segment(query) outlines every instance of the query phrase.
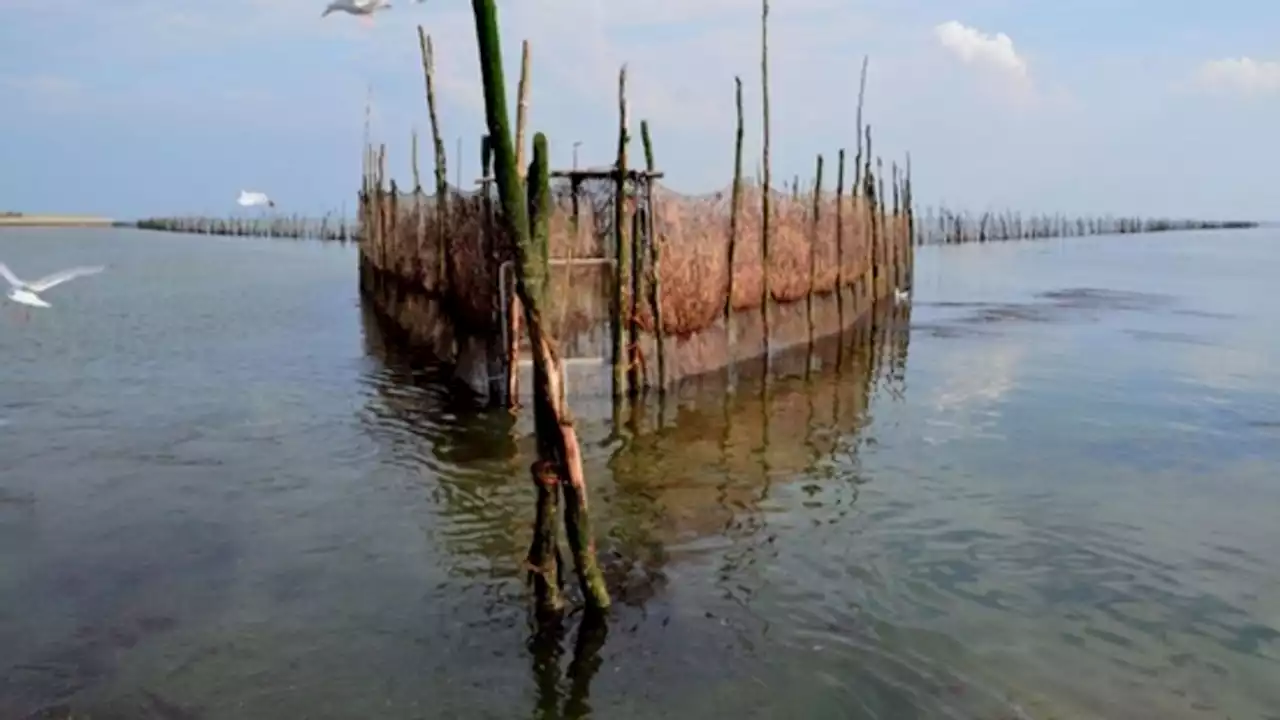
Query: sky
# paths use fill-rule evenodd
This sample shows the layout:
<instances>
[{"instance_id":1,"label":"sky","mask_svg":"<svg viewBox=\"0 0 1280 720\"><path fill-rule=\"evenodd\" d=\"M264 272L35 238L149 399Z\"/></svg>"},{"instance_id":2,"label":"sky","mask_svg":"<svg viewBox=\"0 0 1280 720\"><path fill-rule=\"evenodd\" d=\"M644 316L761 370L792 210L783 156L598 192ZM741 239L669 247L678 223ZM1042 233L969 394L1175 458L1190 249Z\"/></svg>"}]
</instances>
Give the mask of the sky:
<instances>
[{"instance_id":1,"label":"sky","mask_svg":"<svg viewBox=\"0 0 1280 720\"><path fill-rule=\"evenodd\" d=\"M854 155L858 73L864 55L871 58L864 116L885 166L910 154L918 203L961 209L1280 220L1280 44L1280 2L1258 0L772 0L769 29L772 164L775 181L812 180L816 154L825 154L829 187L838 150ZM373 97L372 136L388 145L389 172L411 185L411 133L422 134L422 176L430 177L429 129L416 27L423 24L435 44L440 116L451 180L459 169L468 187L479 173L479 139L485 129L471 4L458 0L397 0L369 28L345 13L320 18L326 0L0 0L0 210L89 213L125 218L182 213L229 215L241 188L273 195L279 210L311 215L352 210L359 179L366 98ZM522 39L532 46L531 130L547 133L554 166L569 166L576 141L585 165L611 164L616 147L618 70L627 64L631 122L649 120L657 162L673 189L694 193L719 191L733 178L734 76L744 83L747 173L754 175L762 143L759 0L499 0L508 93L514 97Z\"/></svg>"}]
</instances>

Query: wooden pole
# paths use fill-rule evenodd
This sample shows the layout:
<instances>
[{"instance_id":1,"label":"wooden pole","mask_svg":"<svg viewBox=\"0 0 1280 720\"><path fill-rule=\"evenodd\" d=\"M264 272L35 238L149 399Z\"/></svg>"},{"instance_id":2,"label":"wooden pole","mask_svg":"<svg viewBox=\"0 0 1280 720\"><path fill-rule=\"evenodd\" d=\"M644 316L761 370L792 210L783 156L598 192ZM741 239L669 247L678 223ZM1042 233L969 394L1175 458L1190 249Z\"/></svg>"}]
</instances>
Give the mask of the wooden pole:
<instances>
[{"instance_id":1,"label":"wooden pole","mask_svg":"<svg viewBox=\"0 0 1280 720\"><path fill-rule=\"evenodd\" d=\"M641 389L642 373L642 365L639 354L639 343L640 331L638 318L642 276L644 269L643 247L639 225L641 215L639 211L640 191L639 183L633 183L631 199L629 244L630 254L629 266L630 270L630 281L628 317L628 371L627 376L628 396L636 396Z\"/></svg>"},{"instance_id":2,"label":"wooden pole","mask_svg":"<svg viewBox=\"0 0 1280 720\"><path fill-rule=\"evenodd\" d=\"M891 162L892 220L893 266L894 266L893 283L895 290L903 286L902 275L905 252L901 242L901 231L902 227L900 207L901 198L900 189L900 179L898 166L896 162Z\"/></svg>"},{"instance_id":3,"label":"wooden pole","mask_svg":"<svg viewBox=\"0 0 1280 720\"><path fill-rule=\"evenodd\" d=\"M855 212L854 219L857 236L870 247L872 243L871 237L873 230L868 214L870 210L868 205L869 195L864 192L864 165L865 159L863 114L869 57L865 54L861 65L856 116L857 145L854 166L854 180L851 192ZM872 271L870 267L860 276L858 284L860 291L855 293L855 299L861 296L864 301L874 294L872 283ZM874 263L874 249L868 249L872 258L870 262Z\"/></svg>"},{"instance_id":4,"label":"wooden pole","mask_svg":"<svg viewBox=\"0 0 1280 720\"><path fill-rule=\"evenodd\" d=\"M541 625L555 624L560 618L565 604L561 594L561 563L558 536L559 477L554 464L540 460L535 462L531 470L536 490L536 509L533 536L527 556L528 577L527 582L534 588L535 606L535 616Z\"/></svg>"},{"instance_id":5,"label":"wooden pole","mask_svg":"<svg viewBox=\"0 0 1280 720\"><path fill-rule=\"evenodd\" d=\"M487 126L495 149L495 176L503 210L502 217L510 236L514 239L518 257L517 291L521 296L531 346L534 350L534 413L541 465L533 469L535 478L548 469L555 472L565 499L565 524L587 610L598 613L607 610L611 602L597 559L593 533L590 524L586 484L582 466L581 450L564 394L562 365L554 341L543 332L541 313L525 282L526 274L537 273L538 263L532 252L533 237L528 208L530 199L522 191L519 173L515 165L512 136L510 132L495 0L472 0L484 88ZM546 174L546 138L539 133L534 140L535 161L541 155L537 192L545 194L549 201L549 181ZM544 227L548 217L538 218Z\"/></svg>"},{"instance_id":6,"label":"wooden pole","mask_svg":"<svg viewBox=\"0 0 1280 720\"><path fill-rule=\"evenodd\" d=\"M861 173L863 186L862 195L865 200L868 217L868 224L870 231L868 240L869 264L866 275L869 279L869 298L873 303L878 294L880 270L879 272L878 231L876 217L876 195L874 179L870 168L871 146L871 126L866 126L865 131L866 155L862 158L863 166Z\"/></svg>"},{"instance_id":7,"label":"wooden pole","mask_svg":"<svg viewBox=\"0 0 1280 720\"><path fill-rule=\"evenodd\" d=\"M815 291L817 263L816 251L819 239L819 230L824 157L819 153L816 162L816 169L813 190L811 221L811 228L809 236L809 274L807 298L807 316L809 327L809 341L812 345L813 337L813 295Z\"/></svg>"},{"instance_id":8,"label":"wooden pole","mask_svg":"<svg viewBox=\"0 0 1280 720\"><path fill-rule=\"evenodd\" d=\"M769 0L762 0L761 25L761 66L763 130L762 153L763 170L762 205L761 257L762 267L762 314L765 373L766 386L767 384L770 346L769 309L771 296L770 279L771 205L770 117L769 106L768 67L768 26Z\"/></svg>"},{"instance_id":9,"label":"wooden pole","mask_svg":"<svg viewBox=\"0 0 1280 720\"><path fill-rule=\"evenodd\" d=\"M908 233L908 247L907 251L908 257L907 261L908 267L908 286L914 286L914 252L916 231L912 189L912 183L911 156L909 151L906 155L906 162L904 182L904 203L907 221Z\"/></svg>"},{"instance_id":10,"label":"wooden pole","mask_svg":"<svg viewBox=\"0 0 1280 720\"><path fill-rule=\"evenodd\" d=\"M516 162L522 179L526 172L525 162L526 154L525 150L529 108L531 57L531 47L529 41L525 40L522 45L521 71L517 91L518 102L517 106L515 146Z\"/></svg>"},{"instance_id":11,"label":"wooden pole","mask_svg":"<svg viewBox=\"0 0 1280 720\"><path fill-rule=\"evenodd\" d=\"M502 261L499 253L494 223L494 208L488 180L492 175L493 155L492 144L489 135L483 135L480 143L481 177L485 178L480 187L480 200L482 216L481 247L482 254L488 265L490 276L495 279L495 285L501 283L500 272ZM507 363L506 347L501 347L500 338L490 331L486 344L486 360L490 407L510 406L514 399L508 393L511 373L515 368ZM490 328L497 328L503 320L503 308L501 304L501 295L494 287L490 295Z\"/></svg>"},{"instance_id":12,"label":"wooden pole","mask_svg":"<svg viewBox=\"0 0 1280 720\"><path fill-rule=\"evenodd\" d=\"M522 310L518 293L512 292L508 294L507 321L507 341L506 356L508 405L513 408L518 406L519 388L519 341ZM525 161L525 152L529 105L531 58L531 49L529 41L525 40L522 44L521 72L518 87L518 98L515 148L517 169L523 182L526 172Z\"/></svg>"},{"instance_id":13,"label":"wooden pole","mask_svg":"<svg viewBox=\"0 0 1280 720\"><path fill-rule=\"evenodd\" d=\"M887 295L892 292L894 280L892 263L894 259L891 254L891 245L886 233L887 228L886 215L886 200L885 183L882 159L877 156L876 164L878 227L878 235L881 246L880 256L882 264L888 263L888 272L881 272L884 287L879 290L882 295Z\"/></svg>"},{"instance_id":14,"label":"wooden pole","mask_svg":"<svg viewBox=\"0 0 1280 720\"><path fill-rule=\"evenodd\" d=\"M665 393L666 379L664 336L664 323L661 302L660 266L661 258L660 237L653 188L654 178L648 177L645 182L646 230L649 252L649 299L654 325L654 335L657 358L657 385L660 396ZM656 172L656 165L647 121L642 120L640 126L647 171L651 174Z\"/></svg>"},{"instance_id":15,"label":"wooden pole","mask_svg":"<svg viewBox=\"0 0 1280 720\"><path fill-rule=\"evenodd\" d=\"M424 75L425 89L432 135L435 160L437 244L440 261L441 283L442 290L448 288L452 279L452 271L453 261L451 257L449 194L447 184L447 161L438 118L434 89L434 65L432 40L420 24L418 30Z\"/></svg>"},{"instance_id":16,"label":"wooden pole","mask_svg":"<svg viewBox=\"0 0 1280 720\"><path fill-rule=\"evenodd\" d=\"M845 149L841 148L838 153L836 206L837 210L836 221L836 259L837 275L836 296L839 324L843 331L843 324L844 258L844 216L843 212L845 172Z\"/></svg>"},{"instance_id":17,"label":"wooden pole","mask_svg":"<svg viewBox=\"0 0 1280 720\"><path fill-rule=\"evenodd\" d=\"M626 65L619 72L618 93L619 123L614 198L615 278L613 300L611 309L612 321L611 326L613 377L612 389L615 400L625 394L627 349L628 343L626 336L627 325L623 318L624 295L629 284L630 268L630 250L628 246L625 227L626 219L626 207L625 202L627 163L626 149L628 141L628 115L626 99Z\"/></svg>"},{"instance_id":18,"label":"wooden pole","mask_svg":"<svg viewBox=\"0 0 1280 720\"><path fill-rule=\"evenodd\" d=\"M860 192L862 183L864 151L863 142L863 112L869 56L864 55L861 67L858 98L856 113L857 145L857 150L855 158L855 169L854 188L856 192Z\"/></svg>"},{"instance_id":19,"label":"wooden pole","mask_svg":"<svg viewBox=\"0 0 1280 720\"><path fill-rule=\"evenodd\" d=\"M419 261L415 266L421 268L420 260L425 232L425 218L422 187L420 179L418 134L415 127L411 135L412 149L412 168L414 188L413 187L414 200L415 240L414 255ZM425 277L420 280L426 281Z\"/></svg>"},{"instance_id":20,"label":"wooden pole","mask_svg":"<svg viewBox=\"0 0 1280 720\"><path fill-rule=\"evenodd\" d=\"M734 77L735 87L736 122L734 170L731 201L731 212L727 253L727 266L728 280L727 293L723 310L726 326L728 328L733 307L734 283L735 277L734 268L738 228L738 217L741 205L742 175L742 161L744 134L743 89L741 77Z\"/></svg>"},{"instance_id":21,"label":"wooden pole","mask_svg":"<svg viewBox=\"0 0 1280 720\"><path fill-rule=\"evenodd\" d=\"M411 149L412 171L414 193L418 192L421 188L419 168L418 134L415 127L411 133Z\"/></svg>"}]
</instances>

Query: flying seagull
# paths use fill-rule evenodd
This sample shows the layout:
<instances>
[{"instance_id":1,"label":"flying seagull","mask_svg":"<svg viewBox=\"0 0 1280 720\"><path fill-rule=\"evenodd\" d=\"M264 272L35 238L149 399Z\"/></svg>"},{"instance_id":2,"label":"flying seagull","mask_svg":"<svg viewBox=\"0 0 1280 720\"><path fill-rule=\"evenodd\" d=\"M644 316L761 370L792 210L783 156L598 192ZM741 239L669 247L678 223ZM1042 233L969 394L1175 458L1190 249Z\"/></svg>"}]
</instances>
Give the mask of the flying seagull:
<instances>
[{"instance_id":1,"label":"flying seagull","mask_svg":"<svg viewBox=\"0 0 1280 720\"><path fill-rule=\"evenodd\" d=\"M260 192L252 192L241 190L240 195L237 201L239 205L246 207L261 206L275 207L274 201L265 194Z\"/></svg>"},{"instance_id":2,"label":"flying seagull","mask_svg":"<svg viewBox=\"0 0 1280 720\"><path fill-rule=\"evenodd\" d=\"M320 17L325 17L334 12L343 12L360 17L363 23L372 26L372 16L375 12L392 8L391 0L333 0L325 9Z\"/></svg>"},{"instance_id":3,"label":"flying seagull","mask_svg":"<svg viewBox=\"0 0 1280 720\"><path fill-rule=\"evenodd\" d=\"M84 267L76 267L56 272L34 281L25 281L17 277L4 263L0 263L0 273L11 287L5 295L11 301L31 307L44 308L52 307L38 294L78 277L100 273L106 268L102 266Z\"/></svg>"}]
</instances>

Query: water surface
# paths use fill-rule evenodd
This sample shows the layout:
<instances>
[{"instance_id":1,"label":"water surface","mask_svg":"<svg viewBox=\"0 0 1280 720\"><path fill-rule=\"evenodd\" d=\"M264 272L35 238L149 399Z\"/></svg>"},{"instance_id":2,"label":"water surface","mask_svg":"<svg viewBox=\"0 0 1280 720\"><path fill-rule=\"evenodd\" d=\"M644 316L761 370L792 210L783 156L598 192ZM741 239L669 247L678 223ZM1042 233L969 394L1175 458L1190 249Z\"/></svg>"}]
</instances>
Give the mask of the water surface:
<instances>
[{"instance_id":1,"label":"water surface","mask_svg":"<svg viewBox=\"0 0 1280 720\"><path fill-rule=\"evenodd\" d=\"M920 249L910 332L882 329L873 345L844 344L821 372L774 379L767 394L692 388L662 408L650 407L617 429L586 411L581 423L600 543L619 604L605 633L568 634L560 644L527 642L522 564L532 513L528 426L501 412L481 414L439 382L439 371L396 352L357 300L353 249L300 242L182 236L114 229L2 231L0 258L26 277L78 263L108 263L110 271L50 291L53 309L0 320L0 717L88 715L95 718L775 717L932 718L1275 718L1280 706L1280 482L1280 305L1264 302L1280 266L1280 237L1271 231L1150 235Z\"/></svg>"}]
</instances>

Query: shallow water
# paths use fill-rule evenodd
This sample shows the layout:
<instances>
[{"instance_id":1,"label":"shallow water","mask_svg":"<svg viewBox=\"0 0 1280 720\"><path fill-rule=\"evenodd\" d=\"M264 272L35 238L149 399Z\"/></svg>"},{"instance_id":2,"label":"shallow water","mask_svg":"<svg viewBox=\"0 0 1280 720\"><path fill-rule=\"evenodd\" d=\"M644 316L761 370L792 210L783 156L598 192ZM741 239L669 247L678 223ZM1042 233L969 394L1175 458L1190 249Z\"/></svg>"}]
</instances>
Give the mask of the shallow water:
<instances>
[{"instance_id":1,"label":"shallow water","mask_svg":"<svg viewBox=\"0 0 1280 720\"><path fill-rule=\"evenodd\" d=\"M95 718L609 717L1106 718L1274 718L1280 705L1280 480L1280 306L1265 301L1280 266L1280 237L1273 231L1126 236L919 250L910 333L887 332L882 346L842 349L838 369L772 381L769 393L693 390L614 431L590 411L580 421L601 545L619 603L606 632L570 633L559 643L529 643L520 571L532 514L527 428L503 413L477 413L437 382L437 372L393 352L357 301L353 249L283 241L176 236L115 230L0 231L0 258L28 277L73 264L105 262L111 270L50 291L51 310L0 319L0 717L86 713Z\"/></svg>"}]
</instances>

